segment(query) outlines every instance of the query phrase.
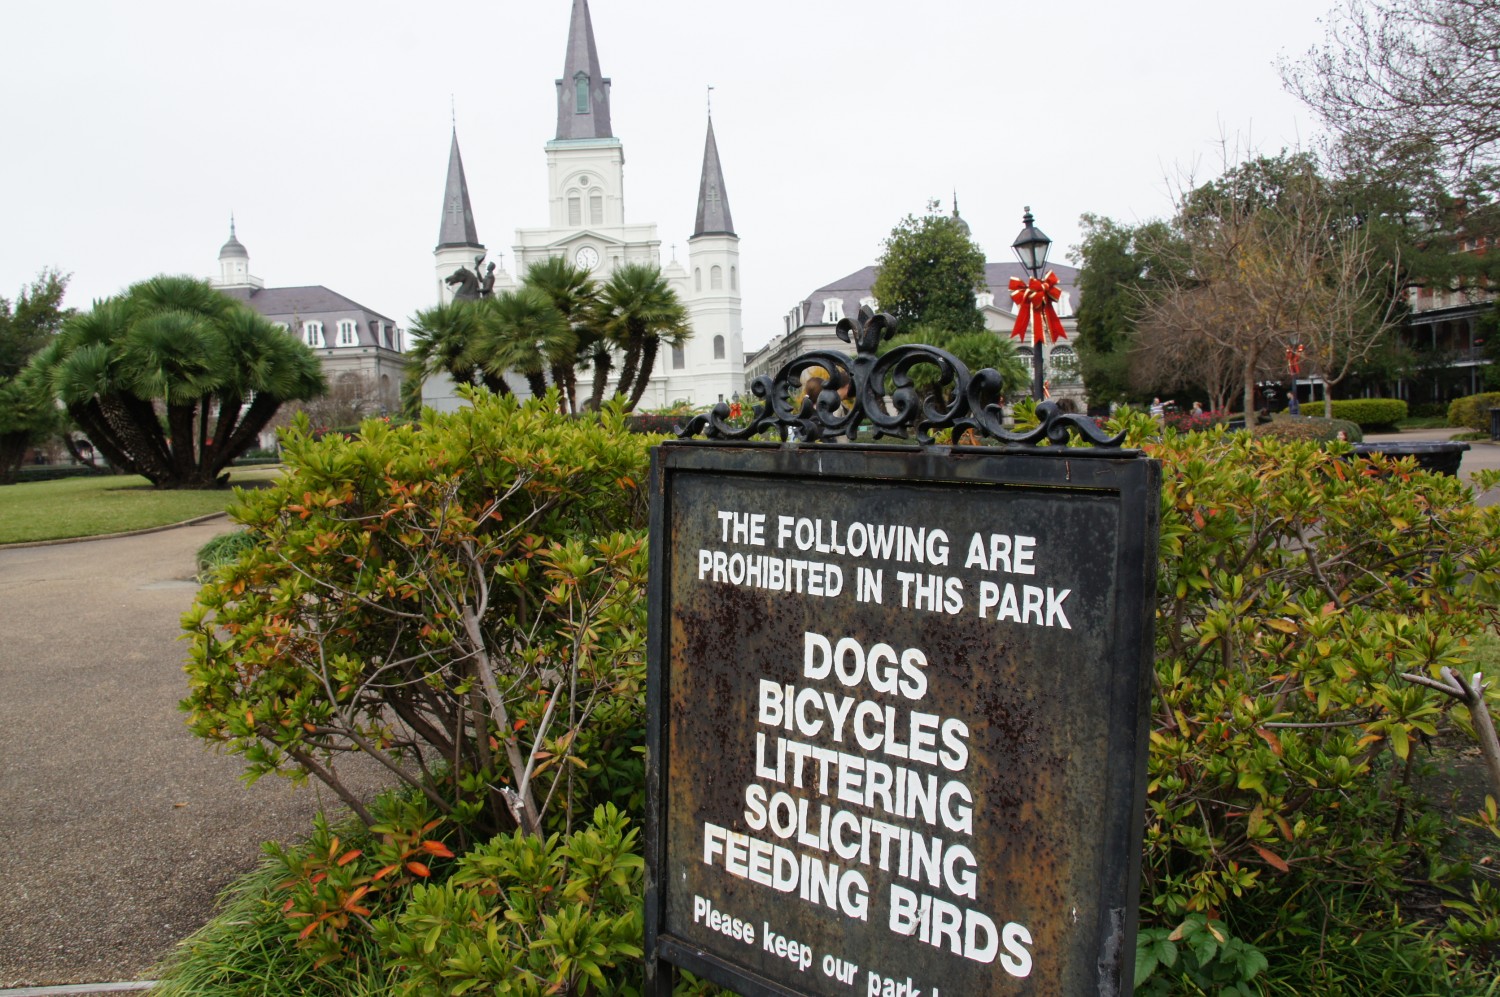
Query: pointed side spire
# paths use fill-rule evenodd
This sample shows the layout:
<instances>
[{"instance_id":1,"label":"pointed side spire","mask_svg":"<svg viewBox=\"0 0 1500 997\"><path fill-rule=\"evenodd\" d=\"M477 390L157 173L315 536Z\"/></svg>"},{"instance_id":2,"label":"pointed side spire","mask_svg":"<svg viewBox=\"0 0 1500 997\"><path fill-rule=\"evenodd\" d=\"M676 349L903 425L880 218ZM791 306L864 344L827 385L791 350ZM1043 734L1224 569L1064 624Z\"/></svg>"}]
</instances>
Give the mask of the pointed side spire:
<instances>
[{"instance_id":1,"label":"pointed side spire","mask_svg":"<svg viewBox=\"0 0 1500 997\"><path fill-rule=\"evenodd\" d=\"M713 234L735 235L712 123L711 115L708 122L694 236Z\"/></svg>"},{"instance_id":2,"label":"pointed side spire","mask_svg":"<svg viewBox=\"0 0 1500 997\"><path fill-rule=\"evenodd\" d=\"M562 77L556 81L558 93L558 140L612 138L610 118L610 80L602 76L599 63L587 0L573 0L565 64Z\"/></svg>"},{"instance_id":3,"label":"pointed side spire","mask_svg":"<svg viewBox=\"0 0 1500 997\"><path fill-rule=\"evenodd\" d=\"M473 213L457 140L455 126L453 130L438 247L455 246L480 247Z\"/></svg>"}]
</instances>

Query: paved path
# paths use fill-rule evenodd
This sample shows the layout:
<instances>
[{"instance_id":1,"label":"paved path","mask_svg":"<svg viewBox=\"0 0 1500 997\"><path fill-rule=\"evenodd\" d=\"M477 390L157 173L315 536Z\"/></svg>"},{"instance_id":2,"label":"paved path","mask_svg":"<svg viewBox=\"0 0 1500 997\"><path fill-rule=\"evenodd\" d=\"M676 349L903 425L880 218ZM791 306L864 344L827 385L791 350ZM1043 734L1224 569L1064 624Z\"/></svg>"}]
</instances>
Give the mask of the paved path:
<instances>
[{"instance_id":1,"label":"paved path","mask_svg":"<svg viewBox=\"0 0 1500 997\"><path fill-rule=\"evenodd\" d=\"M205 922L223 885L256 863L261 841L303 837L319 805L337 801L312 787L296 790L274 777L244 788L239 759L217 754L187 731L175 705L187 693L178 621L195 594L194 553L202 543L231 527L223 520L149 535L37 548L0 550L0 838L5 847L0 869L0 988L140 979L180 940Z\"/></svg>"}]
</instances>

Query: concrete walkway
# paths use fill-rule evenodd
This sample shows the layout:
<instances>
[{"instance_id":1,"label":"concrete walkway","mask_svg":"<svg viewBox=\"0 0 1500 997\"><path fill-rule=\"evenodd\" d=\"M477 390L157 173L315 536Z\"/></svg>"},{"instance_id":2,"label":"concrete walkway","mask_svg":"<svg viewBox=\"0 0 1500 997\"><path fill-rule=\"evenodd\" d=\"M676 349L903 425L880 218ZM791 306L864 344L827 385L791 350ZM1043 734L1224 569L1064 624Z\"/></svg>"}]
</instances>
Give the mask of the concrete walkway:
<instances>
[{"instance_id":1,"label":"concrete walkway","mask_svg":"<svg viewBox=\"0 0 1500 997\"><path fill-rule=\"evenodd\" d=\"M315 810L338 801L313 786L297 791L274 777L244 788L239 759L219 755L188 732L175 705L186 693L179 619L194 597L194 553L208 539L232 527L222 520L141 536L0 551L0 838L6 845L0 869L0 988L139 980L184 937L208 920L217 894L231 879L255 865L264 839L294 840L307 834Z\"/></svg>"}]
</instances>

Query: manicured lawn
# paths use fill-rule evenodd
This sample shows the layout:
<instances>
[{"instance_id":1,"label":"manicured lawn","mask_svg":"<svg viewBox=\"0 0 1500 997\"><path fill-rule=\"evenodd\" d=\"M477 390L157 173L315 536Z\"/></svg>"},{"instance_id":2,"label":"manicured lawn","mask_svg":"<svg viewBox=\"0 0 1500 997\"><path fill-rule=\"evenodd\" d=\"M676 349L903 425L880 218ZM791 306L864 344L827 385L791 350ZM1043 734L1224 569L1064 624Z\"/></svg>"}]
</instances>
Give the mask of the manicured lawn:
<instances>
[{"instance_id":1,"label":"manicured lawn","mask_svg":"<svg viewBox=\"0 0 1500 997\"><path fill-rule=\"evenodd\" d=\"M143 478L134 476L101 476L17 484L0 487L0 544L109 534L171 524L224 510L234 497L231 489L204 491L187 490L157 491ZM278 470L256 467L231 472L234 484L248 485L274 477Z\"/></svg>"}]
</instances>

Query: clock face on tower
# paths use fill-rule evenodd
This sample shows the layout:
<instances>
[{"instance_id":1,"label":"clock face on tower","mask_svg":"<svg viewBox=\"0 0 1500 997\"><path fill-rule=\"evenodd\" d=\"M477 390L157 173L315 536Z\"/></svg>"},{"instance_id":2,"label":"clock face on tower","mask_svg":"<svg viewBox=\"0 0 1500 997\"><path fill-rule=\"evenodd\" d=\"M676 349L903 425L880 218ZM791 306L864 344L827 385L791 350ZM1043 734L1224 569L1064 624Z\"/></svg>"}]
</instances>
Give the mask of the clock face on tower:
<instances>
[{"instance_id":1,"label":"clock face on tower","mask_svg":"<svg viewBox=\"0 0 1500 997\"><path fill-rule=\"evenodd\" d=\"M585 246L577 251L575 258L577 265L584 269L591 270L595 268L599 262L599 256L596 250L591 247Z\"/></svg>"}]
</instances>

